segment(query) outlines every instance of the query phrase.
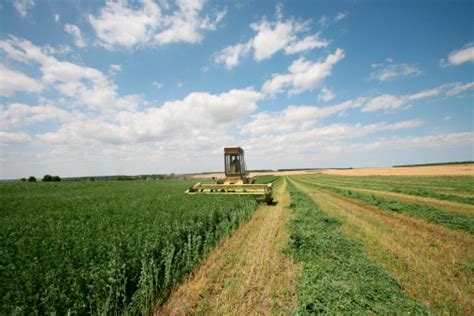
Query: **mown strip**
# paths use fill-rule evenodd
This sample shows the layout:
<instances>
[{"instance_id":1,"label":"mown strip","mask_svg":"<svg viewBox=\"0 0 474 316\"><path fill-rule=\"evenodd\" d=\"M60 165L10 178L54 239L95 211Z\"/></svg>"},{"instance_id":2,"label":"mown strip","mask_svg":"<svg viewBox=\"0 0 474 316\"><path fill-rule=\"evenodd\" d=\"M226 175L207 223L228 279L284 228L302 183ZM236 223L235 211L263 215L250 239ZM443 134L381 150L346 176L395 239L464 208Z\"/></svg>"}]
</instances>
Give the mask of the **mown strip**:
<instances>
[{"instance_id":1,"label":"mown strip","mask_svg":"<svg viewBox=\"0 0 474 316\"><path fill-rule=\"evenodd\" d=\"M419 177L397 176L354 176L328 175L319 174L309 176L330 181L338 181L349 182L353 184L357 183L362 184L368 184L397 186L401 186L415 188L424 188L428 187L434 190L444 189L474 192L474 177L470 176L429 176Z\"/></svg>"},{"instance_id":2,"label":"mown strip","mask_svg":"<svg viewBox=\"0 0 474 316\"><path fill-rule=\"evenodd\" d=\"M299 313L304 314L339 313L364 314L368 313L391 314L395 312L403 314L413 313L418 314L428 314L429 310L422 304L408 297L403 291L402 285L369 256L360 244L342 234L340 228L342 223L337 219L327 216L313 201L309 196L299 190L289 181L288 186L292 201L290 206L294 212L294 218L289 224L290 242L286 252L303 262L303 272L298 286L299 302Z\"/></svg>"},{"instance_id":3,"label":"mown strip","mask_svg":"<svg viewBox=\"0 0 474 316\"><path fill-rule=\"evenodd\" d=\"M409 216L392 212L381 211L376 207L364 204L357 200L349 199L334 193L315 187L304 186L294 182L297 188L308 194L323 211L330 216L340 219L343 223L341 227L343 233L360 242L371 256L381 264L384 268L402 281L406 293L427 305L436 314L465 314L472 309L472 303L473 291L472 282L474 271L469 268L470 263L474 261L474 236L458 230L449 229L439 225L434 225Z\"/></svg>"},{"instance_id":4,"label":"mown strip","mask_svg":"<svg viewBox=\"0 0 474 316\"><path fill-rule=\"evenodd\" d=\"M400 193L407 194L417 196L428 197L443 200L474 205L474 197L468 197L450 194L441 193L426 189L422 189L408 190L402 188L396 187L389 190L396 193Z\"/></svg>"},{"instance_id":5,"label":"mown strip","mask_svg":"<svg viewBox=\"0 0 474 316\"><path fill-rule=\"evenodd\" d=\"M257 177L255 183L257 184L261 184L274 183L281 177L277 176L271 175L268 175L264 176L259 176Z\"/></svg>"},{"instance_id":6,"label":"mown strip","mask_svg":"<svg viewBox=\"0 0 474 316\"><path fill-rule=\"evenodd\" d=\"M306 184L316 186L322 189L329 190L345 197L359 200L370 205L374 205L383 210L388 211L401 213L406 215L424 219L429 222L444 226L450 228L459 229L474 234L474 217L462 214L449 212L439 208L424 204L407 203L397 200L388 199L373 195L356 192L350 190L332 186L319 184L314 182L302 181Z\"/></svg>"},{"instance_id":7,"label":"mown strip","mask_svg":"<svg viewBox=\"0 0 474 316\"><path fill-rule=\"evenodd\" d=\"M364 188L382 191L388 191L392 192L437 199L467 204L474 205L474 197L458 195L454 192L447 194L448 193L437 192L428 185L421 186L414 186L408 182L395 182L390 179L384 180L376 180L372 178L356 179L347 179L322 177L318 177L318 182L327 184L347 186L359 188ZM466 183L462 188L462 190L471 191L470 184L466 179ZM445 187L445 189L457 189L453 187ZM461 185L459 182L457 188L461 189ZM426 186L430 187L428 190Z\"/></svg>"},{"instance_id":8,"label":"mown strip","mask_svg":"<svg viewBox=\"0 0 474 316\"><path fill-rule=\"evenodd\" d=\"M290 257L284 254L282 250L288 243L288 233L285 227L292 214L288 207L290 203L290 196L286 189L286 181L276 181L274 191L274 196L277 203L273 205L261 205L253 215L251 219L240 227L234 234L221 243L199 267L188 280L174 290L165 304L156 311L155 315L285 315L293 314L297 303L296 283L300 273L300 266Z\"/></svg>"}]
</instances>

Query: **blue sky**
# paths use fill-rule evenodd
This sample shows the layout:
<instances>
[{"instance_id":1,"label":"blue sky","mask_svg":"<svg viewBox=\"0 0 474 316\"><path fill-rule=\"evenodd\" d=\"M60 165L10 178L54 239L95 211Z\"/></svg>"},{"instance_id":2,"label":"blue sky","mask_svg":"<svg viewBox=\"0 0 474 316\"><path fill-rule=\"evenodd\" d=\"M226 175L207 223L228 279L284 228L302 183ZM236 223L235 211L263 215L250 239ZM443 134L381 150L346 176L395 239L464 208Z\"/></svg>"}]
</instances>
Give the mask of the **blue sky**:
<instances>
[{"instance_id":1,"label":"blue sky","mask_svg":"<svg viewBox=\"0 0 474 316\"><path fill-rule=\"evenodd\" d=\"M473 160L474 6L472 1L255 1L152 0L132 1L58 1L19 0L0 2L0 178L17 178L32 175L56 174L66 176L199 172L221 170L223 146L240 145L246 149L248 169L319 167L355 167L466 160Z\"/></svg>"}]
</instances>

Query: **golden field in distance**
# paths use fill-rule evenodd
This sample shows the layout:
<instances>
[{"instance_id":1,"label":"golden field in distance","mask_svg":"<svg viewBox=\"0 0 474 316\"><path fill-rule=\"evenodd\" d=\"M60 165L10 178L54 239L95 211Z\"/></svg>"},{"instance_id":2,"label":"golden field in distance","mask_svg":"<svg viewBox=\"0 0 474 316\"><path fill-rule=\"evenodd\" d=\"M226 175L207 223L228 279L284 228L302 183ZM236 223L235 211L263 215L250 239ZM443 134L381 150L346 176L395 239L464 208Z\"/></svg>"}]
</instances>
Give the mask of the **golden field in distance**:
<instances>
[{"instance_id":1,"label":"golden field in distance","mask_svg":"<svg viewBox=\"0 0 474 316\"><path fill-rule=\"evenodd\" d=\"M388 176L394 175L395 176L474 176L474 163L467 163L465 164L433 165L427 166L403 167L389 167L365 168L343 169L306 170L277 171L273 172L251 172L252 176L274 175L283 176L309 174L328 174L337 175L360 176L369 176L373 175ZM207 174L198 174L194 175L194 178L207 179L214 177L224 177L224 173L211 173Z\"/></svg>"}]
</instances>

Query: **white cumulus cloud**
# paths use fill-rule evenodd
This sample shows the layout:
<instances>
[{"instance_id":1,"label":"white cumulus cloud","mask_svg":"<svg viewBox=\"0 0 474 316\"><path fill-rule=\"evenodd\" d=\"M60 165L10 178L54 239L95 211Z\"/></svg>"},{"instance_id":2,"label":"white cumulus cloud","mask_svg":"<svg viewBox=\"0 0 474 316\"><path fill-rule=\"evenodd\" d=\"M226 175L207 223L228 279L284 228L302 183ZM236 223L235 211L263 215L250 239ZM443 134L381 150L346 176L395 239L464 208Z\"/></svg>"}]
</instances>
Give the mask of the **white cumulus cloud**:
<instances>
[{"instance_id":1,"label":"white cumulus cloud","mask_svg":"<svg viewBox=\"0 0 474 316\"><path fill-rule=\"evenodd\" d=\"M238 44L231 46L225 48L216 54L215 59L214 59L216 63L220 63L224 64L227 69L231 69L239 64L240 58L244 56L249 53L252 47L252 42L247 42L249 43L244 43Z\"/></svg>"},{"instance_id":2,"label":"white cumulus cloud","mask_svg":"<svg viewBox=\"0 0 474 316\"><path fill-rule=\"evenodd\" d=\"M306 130L314 127L317 122L333 115L339 114L340 115L351 109L359 108L365 103L365 98L360 97L354 100L349 100L336 105L321 107L306 105L291 105L281 111L272 113L266 112L259 112L252 117L252 120L243 126L241 131L243 134L260 135L265 135L292 132L298 129Z\"/></svg>"},{"instance_id":3,"label":"white cumulus cloud","mask_svg":"<svg viewBox=\"0 0 474 316\"><path fill-rule=\"evenodd\" d=\"M281 6L277 5L277 21L270 21L265 18L257 22L250 24L250 28L257 34L247 41L226 47L217 53L214 62L224 64L227 69L231 69L238 65L242 57L253 51L253 56L256 61L260 61L271 58L276 52L283 51L287 54L294 54L318 48L323 48L329 46L329 41L320 37L320 33L308 35L301 38L301 35L308 32L310 21L296 21L293 19L283 19L282 10Z\"/></svg>"},{"instance_id":4,"label":"white cumulus cloud","mask_svg":"<svg viewBox=\"0 0 474 316\"><path fill-rule=\"evenodd\" d=\"M314 34L316 35L311 35L307 36L301 40L295 42L285 47L285 52L288 54L293 54L304 51L309 50L316 48L324 48L328 46L329 45L329 41L324 39L319 38L319 34Z\"/></svg>"},{"instance_id":5,"label":"white cumulus cloud","mask_svg":"<svg viewBox=\"0 0 474 316\"><path fill-rule=\"evenodd\" d=\"M453 84L451 88L448 90L446 94L449 96L453 96L461 93L468 90L474 89L474 82L469 82L464 84L460 83L457 83Z\"/></svg>"},{"instance_id":6,"label":"white cumulus cloud","mask_svg":"<svg viewBox=\"0 0 474 316\"><path fill-rule=\"evenodd\" d=\"M327 87L323 87L321 90L321 92L318 96L318 100L323 100L321 101L327 102L331 101L335 96L334 92L328 88Z\"/></svg>"},{"instance_id":7,"label":"white cumulus cloud","mask_svg":"<svg viewBox=\"0 0 474 316\"><path fill-rule=\"evenodd\" d=\"M77 47L82 48L86 46L86 44L82 36L82 34L78 26L70 24L65 24L64 28L66 32L72 36L74 41L74 43Z\"/></svg>"},{"instance_id":8,"label":"white cumulus cloud","mask_svg":"<svg viewBox=\"0 0 474 316\"><path fill-rule=\"evenodd\" d=\"M36 2L35 0L11 0L12 3L14 7L21 16L24 17L28 14L28 11L32 9L35 6Z\"/></svg>"},{"instance_id":9,"label":"white cumulus cloud","mask_svg":"<svg viewBox=\"0 0 474 316\"><path fill-rule=\"evenodd\" d=\"M348 16L348 13L346 12L338 12L335 17L334 20L336 22L340 21L344 19Z\"/></svg>"},{"instance_id":10,"label":"white cumulus cloud","mask_svg":"<svg viewBox=\"0 0 474 316\"><path fill-rule=\"evenodd\" d=\"M130 48L137 46L154 45L163 45L176 42L199 43L202 39L204 30L213 31L226 14L226 10L218 11L211 18L209 15L203 16L202 13L205 1L201 0L179 0L173 5L161 3L162 8L154 0L142 0L137 3L130 3L126 1L112 1L108 0L97 16L89 14L89 21L95 31L100 44L109 49L113 49L121 47Z\"/></svg>"},{"instance_id":11,"label":"white cumulus cloud","mask_svg":"<svg viewBox=\"0 0 474 316\"><path fill-rule=\"evenodd\" d=\"M400 64L395 64L392 59L387 58L383 63L378 64L374 64L370 65L376 70L371 73L370 77L380 81L384 81L398 77L415 77L421 75L423 72L414 65L404 63Z\"/></svg>"},{"instance_id":12,"label":"white cumulus cloud","mask_svg":"<svg viewBox=\"0 0 474 316\"><path fill-rule=\"evenodd\" d=\"M254 49L254 58L258 61L269 58L275 53L296 40L296 33L304 29L305 25L301 23L290 20L286 21L278 21L274 23L264 20L260 22L251 24L250 27L257 32L252 41L252 46Z\"/></svg>"},{"instance_id":13,"label":"white cumulus cloud","mask_svg":"<svg viewBox=\"0 0 474 316\"><path fill-rule=\"evenodd\" d=\"M441 61L441 65L459 65L468 62L473 62L474 60L474 43L470 43L461 49L450 52L448 56L446 62L443 58Z\"/></svg>"},{"instance_id":14,"label":"white cumulus cloud","mask_svg":"<svg viewBox=\"0 0 474 316\"><path fill-rule=\"evenodd\" d=\"M110 48L115 45L127 47L131 47L138 44L144 44L151 40L159 24L162 23L161 11L158 5L153 0L144 0L140 2L140 7L136 8L129 5L127 1L122 1L118 2L108 0L98 16L89 15L89 21L94 29L98 38L103 45Z\"/></svg>"},{"instance_id":15,"label":"white cumulus cloud","mask_svg":"<svg viewBox=\"0 0 474 316\"><path fill-rule=\"evenodd\" d=\"M122 109L130 109L135 108L139 105L140 98L135 95L119 96L116 85L107 78L107 76L97 69L90 67L82 66L66 61L61 61L54 57L47 54L47 49L39 47L26 40L11 37L0 42L0 48L5 52L6 56L10 59L29 64L34 63L39 64L39 69L42 73L41 82L45 85L51 86L55 89L62 95L73 100L73 104L79 107L107 111Z\"/></svg>"},{"instance_id":16,"label":"white cumulus cloud","mask_svg":"<svg viewBox=\"0 0 474 316\"><path fill-rule=\"evenodd\" d=\"M303 58L300 58L293 62L288 68L289 72L285 74L273 74L271 79L265 82L262 88L262 92L269 95L274 95L283 91L288 88L290 94L298 94L313 89L318 85L326 78L331 75L333 66L344 58L344 51L338 48L334 53L328 55L324 61L320 62L307 61Z\"/></svg>"},{"instance_id":17,"label":"white cumulus cloud","mask_svg":"<svg viewBox=\"0 0 474 316\"><path fill-rule=\"evenodd\" d=\"M36 80L20 72L14 71L0 64L0 95L7 97L12 96L14 93L23 91L30 92L38 92L42 90L43 86Z\"/></svg>"},{"instance_id":18,"label":"white cumulus cloud","mask_svg":"<svg viewBox=\"0 0 474 316\"><path fill-rule=\"evenodd\" d=\"M20 103L14 103L2 106L2 110L0 113L0 127L9 129L8 128L24 126L37 122L49 120L57 120L61 122L71 120L72 116L70 113L62 109L49 105L32 106Z\"/></svg>"},{"instance_id":19,"label":"white cumulus cloud","mask_svg":"<svg viewBox=\"0 0 474 316\"><path fill-rule=\"evenodd\" d=\"M389 94L385 94L371 98L362 109L363 112L369 112L381 110L394 110L399 109L410 103L410 102L442 95L449 97L453 96L474 88L474 82L463 83L457 82L455 83L449 83L431 89L427 89L413 94L402 95L398 96Z\"/></svg>"},{"instance_id":20,"label":"white cumulus cloud","mask_svg":"<svg viewBox=\"0 0 474 316\"><path fill-rule=\"evenodd\" d=\"M32 140L31 139L28 134L27 134L23 132L10 132L0 131L0 144L23 144L28 143Z\"/></svg>"},{"instance_id":21,"label":"white cumulus cloud","mask_svg":"<svg viewBox=\"0 0 474 316\"><path fill-rule=\"evenodd\" d=\"M115 75L121 72L122 68L123 67L119 64L111 64L109 67L109 71L108 71L110 75Z\"/></svg>"},{"instance_id":22,"label":"white cumulus cloud","mask_svg":"<svg viewBox=\"0 0 474 316\"><path fill-rule=\"evenodd\" d=\"M56 131L38 135L38 139L45 142L55 144L66 144L72 140L82 143L94 141L106 144L131 144L161 141L166 145L176 141L183 145L211 135L228 134L228 130L232 128L242 120L250 116L257 108L256 103L263 98L262 94L251 89L243 90L232 90L219 94L212 94L205 92L194 92L188 95L184 99L166 102L160 107L150 107L140 111L121 111L106 121L100 118L92 119L85 118L66 122Z\"/></svg>"},{"instance_id":23,"label":"white cumulus cloud","mask_svg":"<svg viewBox=\"0 0 474 316\"><path fill-rule=\"evenodd\" d=\"M391 123L383 122L378 122L370 124L333 124L320 126L318 125L300 125L286 126L286 129L280 128L276 134L270 126L261 130L247 140L245 148L261 156L270 157L274 157L280 155L284 155L289 152L292 154L292 159L300 154L307 158L310 157L314 159L313 153L324 153L325 158L331 153L336 153L348 147L353 140L364 137L368 135L379 135L383 133L390 133L399 130L416 128L425 123L421 118ZM302 112L311 111L304 108ZM277 128L281 125L276 125Z\"/></svg>"}]
</instances>

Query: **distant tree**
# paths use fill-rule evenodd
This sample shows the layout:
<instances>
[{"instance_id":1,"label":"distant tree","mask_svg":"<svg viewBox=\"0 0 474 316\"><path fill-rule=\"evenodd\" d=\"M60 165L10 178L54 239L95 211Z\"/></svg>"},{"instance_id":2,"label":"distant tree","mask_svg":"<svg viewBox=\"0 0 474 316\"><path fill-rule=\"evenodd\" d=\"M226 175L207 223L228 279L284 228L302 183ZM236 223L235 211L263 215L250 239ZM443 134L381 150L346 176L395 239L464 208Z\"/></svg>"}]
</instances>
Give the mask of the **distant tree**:
<instances>
[{"instance_id":1,"label":"distant tree","mask_svg":"<svg viewBox=\"0 0 474 316\"><path fill-rule=\"evenodd\" d=\"M120 175L118 176L117 177L116 175L115 180L122 181L133 180L133 177L132 176Z\"/></svg>"},{"instance_id":2,"label":"distant tree","mask_svg":"<svg viewBox=\"0 0 474 316\"><path fill-rule=\"evenodd\" d=\"M27 181L28 180L24 177L19 180L23 182Z\"/></svg>"},{"instance_id":3,"label":"distant tree","mask_svg":"<svg viewBox=\"0 0 474 316\"><path fill-rule=\"evenodd\" d=\"M48 182L52 181L52 177L53 178L51 175L45 175L42 179L43 182Z\"/></svg>"},{"instance_id":4,"label":"distant tree","mask_svg":"<svg viewBox=\"0 0 474 316\"><path fill-rule=\"evenodd\" d=\"M36 182L37 181L35 177L34 176L30 176L28 179L28 182Z\"/></svg>"},{"instance_id":5,"label":"distant tree","mask_svg":"<svg viewBox=\"0 0 474 316\"><path fill-rule=\"evenodd\" d=\"M57 181L55 182L60 181L61 181L61 178L58 176L53 176L52 179L52 181Z\"/></svg>"}]
</instances>

